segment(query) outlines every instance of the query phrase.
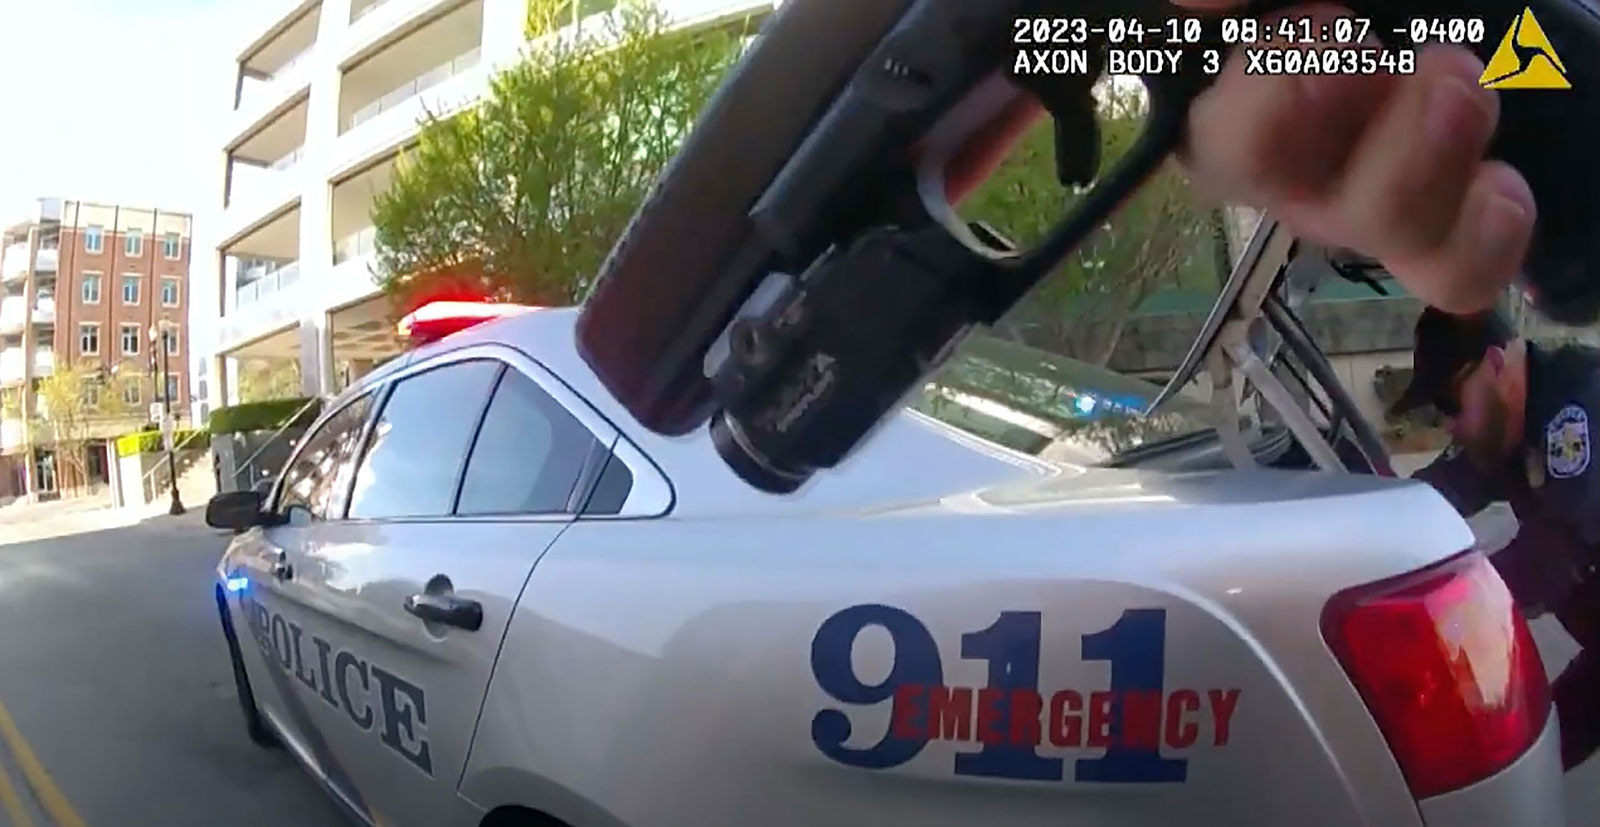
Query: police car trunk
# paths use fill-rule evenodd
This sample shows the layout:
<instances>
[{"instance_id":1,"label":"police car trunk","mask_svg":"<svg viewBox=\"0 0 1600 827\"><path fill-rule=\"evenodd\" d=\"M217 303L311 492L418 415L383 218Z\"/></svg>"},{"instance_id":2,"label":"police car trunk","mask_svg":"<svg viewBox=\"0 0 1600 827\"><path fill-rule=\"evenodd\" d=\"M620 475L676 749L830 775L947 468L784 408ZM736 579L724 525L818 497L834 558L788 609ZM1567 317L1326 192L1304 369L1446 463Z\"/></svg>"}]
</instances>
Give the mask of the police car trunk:
<instances>
[{"instance_id":1,"label":"police car trunk","mask_svg":"<svg viewBox=\"0 0 1600 827\"><path fill-rule=\"evenodd\" d=\"M1382 773L1398 768L1423 824L1433 827L1485 824L1564 825L1555 722L1544 669L1529 631L1486 557L1474 551L1471 531L1430 488L1381 477L1396 477L1382 438L1364 417L1297 315L1305 300L1331 277L1362 281L1383 293L1363 263L1296 240L1270 220L1263 220L1182 365L1158 396L1134 412L1148 424L1143 444L1119 444L1114 452L1024 403L1008 404L985 396L959 376L975 364L1008 365L1008 342L976 340L933 381L916 407L950 424L1076 470L1054 481L997 487L970 498L1018 519L1040 518L1062 503L1071 503L1075 532L1094 502L1143 496L1142 526L1126 533L1130 550L1142 546L1136 535L1167 533L1174 548L1195 547L1192 569L1179 577L1237 577L1222 595L1283 590L1278 607L1251 607L1247 599L1225 608L1262 645L1261 660L1297 660L1295 630L1265 630L1296 623L1289 604L1313 597L1327 581L1296 583L1296 576L1367 578L1401 562L1374 582L1341 590L1322 609L1319 640L1342 668L1316 687L1279 674L1280 687L1306 704L1298 721L1284 720L1280 769L1260 765L1260 785L1309 783L1294 771L1314 762L1330 761L1351 801L1307 800L1307 823L1354 823L1344 806L1371 807L1362 823L1398 824L1364 787L1383 788ZM1320 721L1328 729L1299 744L1292 729L1319 715L1310 709L1353 686L1369 718ZM1378 730L1393 766L1380 759L1352 761L1332 745L1356 725ZM1174 504L1227 509L1239 517L1164 514ZM1211 535L1196 543L1175 533L1193 536L1226 532L1233 555L1211 555ZM1194 709L1214 731L1226 723L1207 713L1207 692L1198 692ZM1229 805L1209 815L1231 814L1226 822L1200 815L1198 823L1254 823ZM1239 556L1263 555L1261 572L1239 577ZM1084 467L1127 469L1139 478L1119 480ZM1081 411L1118 399L1114 388L1100 391ZM1204 432L1170 424L1199 416L1213 426ZM1349 568L1327 567L1329 553L1349 557ZM1304 473L1261 475L1260 469L1289 469ZM1297 552L1309 569L1301 576L1294 569ZM1203 574L1213 564L1228 575ZM1123 413L1137 400L1122 396ZM1280 509L1300 508L1285 520Z\"/></svg>"}]
</instances>

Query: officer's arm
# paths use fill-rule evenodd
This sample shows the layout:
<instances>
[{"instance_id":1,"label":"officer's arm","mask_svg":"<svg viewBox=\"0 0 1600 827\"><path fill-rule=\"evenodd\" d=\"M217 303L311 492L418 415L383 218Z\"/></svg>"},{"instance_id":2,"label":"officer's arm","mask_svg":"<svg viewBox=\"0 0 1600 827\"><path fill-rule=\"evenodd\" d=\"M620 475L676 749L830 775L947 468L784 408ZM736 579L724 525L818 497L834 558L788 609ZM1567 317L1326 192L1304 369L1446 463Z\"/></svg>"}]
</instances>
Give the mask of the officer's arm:
<instances>
[{"instance_id":1,"label":"officer's arm","mask_svg":"<svg viewBox=\"0 0 1600 827\"><path fill-rule=\"evenodd\" d=\"M1576 395L1584 402L1566 405L1545 425L1547 493L1559 518L1572 528L1578 540L1588 549L1600 549L1600 468L1596 467L1592 443L1592 412L1600 410L1600 383L1590 378L1588 388Z\"/></svg>"},{"instance_id":2,"label":"officer's arm","mask_svg":"<svg viewBox=\"0 0 1600 827\"><path fill-rule=\"evenodd\" d=\"M1428 483L1438 491L1463 517L1472 517L1499 498L1491 482L1471 465L1465 454L1451 446L1432 462L1415 472L1410 478Z\"/></svg>"}]
</instances>

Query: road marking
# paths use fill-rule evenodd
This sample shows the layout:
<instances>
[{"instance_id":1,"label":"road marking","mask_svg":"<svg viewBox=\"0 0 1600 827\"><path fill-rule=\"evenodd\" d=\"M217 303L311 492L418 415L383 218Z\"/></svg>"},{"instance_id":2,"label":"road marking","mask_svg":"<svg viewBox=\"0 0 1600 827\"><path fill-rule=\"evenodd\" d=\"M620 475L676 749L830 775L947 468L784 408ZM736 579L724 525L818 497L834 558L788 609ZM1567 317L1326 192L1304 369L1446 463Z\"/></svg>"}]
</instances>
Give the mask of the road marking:
<instances>
[{"instance_id":1,"label":"road marking","mask_svg":"<svg viewBox=\"0 0 1600 827\"><path fill-rule=\"evenodd\" d=\"M16 726L14 720L4 705L0 702L0 738L4 739L21 768L26 780L43 808L58 827L87 827L84 822L46 771Z\"/></svg>"},{"instance_id":2,"label":"road marking","mask_svg":"<svg viewBox=\"0 0 1600 827\"><path fill-rule=\"evenodd\" d=\"M8 815L11 827L33 827L33 821L24 807L22 801L10 779L9 774L4 768L0 766L0 803Z\"/></svg>"}]
</instances>

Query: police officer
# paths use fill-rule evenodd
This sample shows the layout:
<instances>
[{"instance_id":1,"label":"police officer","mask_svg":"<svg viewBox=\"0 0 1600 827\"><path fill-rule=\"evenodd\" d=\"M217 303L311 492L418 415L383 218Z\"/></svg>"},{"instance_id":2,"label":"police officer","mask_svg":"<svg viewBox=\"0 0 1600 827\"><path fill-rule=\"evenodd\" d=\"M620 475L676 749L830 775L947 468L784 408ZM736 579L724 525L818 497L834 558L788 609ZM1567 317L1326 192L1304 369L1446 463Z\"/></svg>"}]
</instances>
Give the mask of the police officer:
<instances>
[{"instance_id":1,"label":"police officer","mask_svg":"<svg viewBox=\"0 0 1600 827\"><path fill-rule=\"evenodd\" d=\"M1494 501L1508 501L1520 525L1515 539L1492 559L1518 603L1530 617L1552 611L1583 650L1554 682L1553 693L1560 725L1563 762L1569 771L1600 748L1600 575L1600 470L1595 467L1590 434L1591 416L1600 412L1600 350L1574 345L1549 348L1518 337L1504 317L1494 310L1472 316L1454 316L1428 307L1415 325L1414 378L1391 411L1397 415L1432 404L1442 416L1454 443L1438 458L1413 476L1437 488L1463 516L1473 516Z\"/></svg>"}]
</instances>

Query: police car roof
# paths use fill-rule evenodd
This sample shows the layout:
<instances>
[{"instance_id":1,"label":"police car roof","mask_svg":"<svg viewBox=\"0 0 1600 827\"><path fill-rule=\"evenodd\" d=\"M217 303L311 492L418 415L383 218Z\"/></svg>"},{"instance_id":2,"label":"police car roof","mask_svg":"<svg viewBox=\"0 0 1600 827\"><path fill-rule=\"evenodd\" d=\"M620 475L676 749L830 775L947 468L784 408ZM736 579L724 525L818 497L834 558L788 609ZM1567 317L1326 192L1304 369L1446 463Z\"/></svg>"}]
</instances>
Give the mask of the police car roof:
<instances>
[{"instance_id":1,"label":"police car roof","mask_svg":"<svg viewBox=\"0 0 1600 827\"><path fill-rule=\"evenodd\" d=\"M597 394L610 398L576 350L574 331L579 310L575 307L536 308L527 313L491 319L409 350L372 371L339 396L340 401L364 390L421 361L470 346L484 344L499 344L515 348L553 372L583 396L592 397Z\"/></svg>"}]
</instances>

